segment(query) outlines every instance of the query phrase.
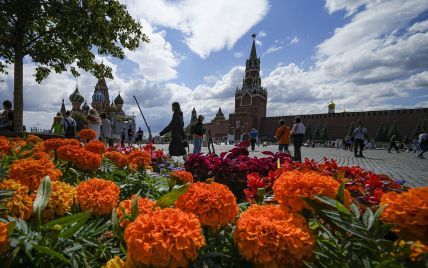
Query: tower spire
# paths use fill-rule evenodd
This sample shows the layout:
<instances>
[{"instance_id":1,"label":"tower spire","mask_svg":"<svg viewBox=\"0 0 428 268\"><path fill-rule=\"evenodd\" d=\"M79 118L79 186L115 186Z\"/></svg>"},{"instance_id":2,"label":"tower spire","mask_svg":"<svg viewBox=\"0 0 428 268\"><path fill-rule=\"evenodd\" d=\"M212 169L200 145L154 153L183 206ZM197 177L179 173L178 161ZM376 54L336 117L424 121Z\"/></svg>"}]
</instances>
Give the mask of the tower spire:
<instances>
[{"instance_id":1,"label":"tower spire","mask_svg":"<svg viewBox=\"0 0 428 268\"><path fill-rule=\"evenodd\" d=\"M250 59L257 59L256 45L255 44L256 34L254 33L251 35L253 39L251 51L250 55Z\"/></svg>"}]
</instances>

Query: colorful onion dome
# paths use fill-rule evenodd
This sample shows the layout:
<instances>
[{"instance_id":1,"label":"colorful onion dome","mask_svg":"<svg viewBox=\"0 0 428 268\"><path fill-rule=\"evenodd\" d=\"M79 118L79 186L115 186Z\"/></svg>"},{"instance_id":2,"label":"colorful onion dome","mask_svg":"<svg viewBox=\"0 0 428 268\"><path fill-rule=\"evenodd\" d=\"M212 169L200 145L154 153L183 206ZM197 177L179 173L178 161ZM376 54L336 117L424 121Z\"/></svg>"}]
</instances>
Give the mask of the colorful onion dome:
<instances>
[{"instance_id":1,"label":"colorful onion dome","mask_svg":"<svg viewBox=\"0 0 428 268\"><path fill-rule=\"evenodd\" d=\"M103 102L105 99L104 94L98 89L96 90L95 91L92 97L92 101L95 102Z\"/></svg>"},{"instance_id":2,"label":"colorful onion dome","mask_svg":"<svg viewBox=\"0 0 428 268\"><path fill-rule=\"evenodd\" d=\"M335 104L332 99L331 101L328 105L329 110L330 109L334 109L335 108Z\"/></svg>"},{"instance_id":3,"label":"colorful onion dome","mask_svg":"<svg viewBox=\"0 0 428 268\"><path fill-rule=\"evenodd\" d=\"M77 102L81 104L84 102L84 98L80 93L76 84L76 88L74 92L69 96L69 100L73 103L73 102Z\"/></svg>"},{"instance_id":4,"label":"colorful onion dome","mask_svg":"<svg viewBox=\"0 0 428 268\"><path fill-rule=\"evenodd\" d=\"M86 100L83 106L82 105L82 110L89 111L90 108L89 105L88 106Z\"/></svg>"},{"instance_id":5,"label":"colorful onion dome","mask_svg":"<svg viewBox=\"0 0 428 268\"><path fill-rule=\"evenodd\" d=\"M114 99L114 104L119 105L117 104L122 104L123 106L124 102L124 101L119 92L118 96Z\"/></svg>"},{"instance_id":6,"label":"colorful onion dome","mask_svg":"<svg viewBox=\"0 0 428 268\"><path fill-rule=\"evenodd\" d=\"M117 110L117 108L114 104L114 102L112 102L109 108L109 111L112 112L116 112Z\"/></svg>"}]
</instances>

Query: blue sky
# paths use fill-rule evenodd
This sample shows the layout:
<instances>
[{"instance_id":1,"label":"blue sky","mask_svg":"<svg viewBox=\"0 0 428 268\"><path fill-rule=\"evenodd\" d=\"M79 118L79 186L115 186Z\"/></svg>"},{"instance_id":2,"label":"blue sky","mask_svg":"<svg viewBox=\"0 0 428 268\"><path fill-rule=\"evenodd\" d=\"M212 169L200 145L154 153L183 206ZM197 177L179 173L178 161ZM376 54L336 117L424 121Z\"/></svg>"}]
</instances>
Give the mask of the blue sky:
<instances>
[{"instance_id":1,"label":"blue sky","mask_svg":"<svg viewBox=\"0 0 428 268\"><path fill-rule=\"evenodd\" d=\"M210 121L220 106L226 115L233 112L235 87L241 83L245 63L250 51L252 33L257 33L257 51L262 63L262 85L268 89L268 116L319 113L327 112L327 104L333 97L340 112L345 105L347 111L373 110L418 107L428 107L428 1L424 0L191 0L170 1L164 0L121 0L136 19L140 21L152 42L142 45L134 52L126 51L126 58L122 61L104 56L97 56L98 61L102 61L113 68L114 80L107 80L111 97L115 97L119 90L124 98L126 112L138 114L138 109L133 102L133 95L137 96L153 130L158 131L170 120L170 103L179 100L185 113L185 120L188 121L193 106ZM60 106L60 100L64 97L69 108L68 96L73 92L77 80L68 73L53 74L40 85L34 82L33 72L35 66L29 58L24 67L25 108L24 121L27 126L49 127L53 116ZM85 98L90 100L96 81L90 74L83 72L78 80L79 88ZM12 94L13 71L10 67L10 75L5 78L6 83L0 83L0 99L10 98ZM137 116L137 125L142 125L142 119Z\"/></svg>"}]
</instances>

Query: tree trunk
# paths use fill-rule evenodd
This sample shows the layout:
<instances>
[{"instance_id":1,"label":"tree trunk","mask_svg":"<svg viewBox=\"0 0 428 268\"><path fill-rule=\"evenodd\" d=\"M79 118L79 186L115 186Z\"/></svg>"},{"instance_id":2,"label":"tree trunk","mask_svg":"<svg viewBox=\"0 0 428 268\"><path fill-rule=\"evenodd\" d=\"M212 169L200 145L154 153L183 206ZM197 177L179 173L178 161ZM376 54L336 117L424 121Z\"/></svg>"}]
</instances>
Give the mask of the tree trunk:
<instances>
[{"instance_id":1,"label":"tree trunk","mask_svg":"<svg viewBox=\"0 0 428 268\"><path fill-rule=\"evenodd\" d=\"M14 75L14 99L13 104L14 114L14 118L13 122L14 130L18 132L23 132L23 59L24 55L23 46L23 36L21 28L18 23L16 29L15 52Z\"/></svg>"},{"instance_id":2,"label":"tree trunk","mask_svg":"<svg viewBox=\"0 0 428 268\"><path fill-rule=\"evenodd\" d=\"M16 60L14 66L14 106L13 104L14 110L14 130L18 132L22 132L23 128L23 59L21 58L16 58Z\"/></svg>"}]
</instances>

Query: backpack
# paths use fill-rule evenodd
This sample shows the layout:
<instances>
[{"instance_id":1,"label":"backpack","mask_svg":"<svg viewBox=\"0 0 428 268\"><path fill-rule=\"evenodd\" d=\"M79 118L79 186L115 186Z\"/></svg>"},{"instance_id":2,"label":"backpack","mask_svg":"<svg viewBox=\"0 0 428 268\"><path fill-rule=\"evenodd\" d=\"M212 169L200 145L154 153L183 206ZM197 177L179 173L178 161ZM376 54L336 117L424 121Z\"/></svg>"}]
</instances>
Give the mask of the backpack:
<instances>
[{"instance_id":1,"label":"backpack","mask_svg":"<svg viewBox=\"0 0 428 268\"><path fill-rule=\"evenodd\" d=\"M65 130L64 136L68 138L74 138L75 136L75 130L73 126L71 126L70 122L66 119L68 118L64 118L65 122L66 120L67 128Z\"/></svg>"}]
</instances>

